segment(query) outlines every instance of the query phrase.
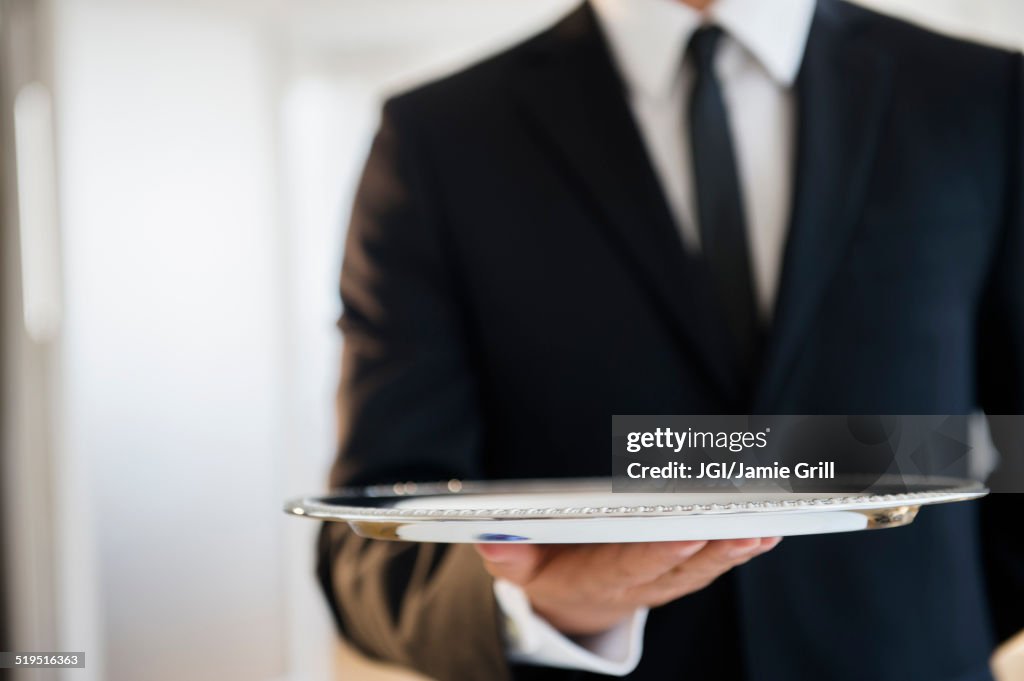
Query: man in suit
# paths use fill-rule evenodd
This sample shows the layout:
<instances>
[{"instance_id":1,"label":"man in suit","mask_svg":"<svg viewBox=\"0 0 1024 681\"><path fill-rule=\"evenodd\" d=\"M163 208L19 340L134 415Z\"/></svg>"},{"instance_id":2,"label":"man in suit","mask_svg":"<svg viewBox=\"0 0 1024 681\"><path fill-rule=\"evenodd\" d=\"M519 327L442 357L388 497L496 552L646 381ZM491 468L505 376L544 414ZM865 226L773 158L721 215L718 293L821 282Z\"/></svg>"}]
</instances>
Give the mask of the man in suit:
<instances>
[{"instance_id":1,"label":"man in suit","mask_svg":"<svg viewBox=\"0 0 1024 681\"><path fill-rule=\"evenodd\" d=\"M428 480L608 475L609 417L614 414L775 413L1023 413L1024 403L1024 71L1021 56L944 37L836 0L592 0L543 33L479 65L388 101L355 201L342 274L345 343L339 414L341 443L333 485ZM320 535L320 578L343 633L363 651L441 679L583 679L611 673L635 679L963 681L990 678L986 661L997 642L1024 626L1024 557L1008 494L979 503L930 508L910 527L889 532L724 542L592 547L473 547L374 542L331 524Z\"/></svg>"}]
</instances>

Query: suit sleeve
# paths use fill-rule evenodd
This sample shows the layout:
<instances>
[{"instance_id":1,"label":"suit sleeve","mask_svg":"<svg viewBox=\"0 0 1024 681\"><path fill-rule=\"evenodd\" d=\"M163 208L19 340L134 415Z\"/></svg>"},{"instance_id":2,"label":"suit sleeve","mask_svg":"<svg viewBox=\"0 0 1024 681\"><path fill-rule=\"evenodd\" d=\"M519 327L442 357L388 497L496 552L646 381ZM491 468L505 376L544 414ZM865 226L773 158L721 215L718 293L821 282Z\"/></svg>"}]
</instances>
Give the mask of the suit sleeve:
<instances>
[{"instance_id":1,"label":"suit sleeve","mask_svg":"<svg viewBox=\"0 0 1024 681\"><path fill-rule=\"evenodd\" d=\"M416 117L404 116L394 100L385 105L381 125L373 143L356 196L345 249L341 285L344 310L340 325L344 335L342 373L338 396L339 452L330 477L332 487L407 481L481 477L480 445L481 427L475 377L451 258L429 185L432 177L415 130ZM508 678L492 582L471 547L366 540L353 534L344 524L327 523L321 530L317 573L343 636L368 656L412 668L440 681Z\"/></svg>"},{"instance_id":2,"label":"suit sleeve","mask_svg":"<svg viewBox=\"0 0 1024 681\"><path fill-rule=\"evenodd\" d=\"M1015 55L1008 91L1011 95L1007 196L1006 225L1002 239L998 245L982 310L979 343L979 392L982 406L989 415L990 427L1001 461L989 484L995 492L981 502L982 533L995 630L1001 641L1024 629L1024 533L1020 533L1019 518L1024 506L1024 494L1014 492L1024 492L1024 434L1020 425L1024 412L1024 59Z\"/></svg>"}]
</instances>

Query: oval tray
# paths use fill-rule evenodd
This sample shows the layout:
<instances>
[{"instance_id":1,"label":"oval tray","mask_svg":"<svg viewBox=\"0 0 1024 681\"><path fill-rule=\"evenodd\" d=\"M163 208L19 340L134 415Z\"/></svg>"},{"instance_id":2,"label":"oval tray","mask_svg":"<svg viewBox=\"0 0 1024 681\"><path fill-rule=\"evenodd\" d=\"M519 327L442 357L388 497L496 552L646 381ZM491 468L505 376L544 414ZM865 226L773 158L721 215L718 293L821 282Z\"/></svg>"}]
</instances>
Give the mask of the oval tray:
<instances>
[{"instance_id":1,"label":"oval tray","mask_svg":"<svg viewBox=\"0 0 1024 681\"><path fill-rule=\"evenodd\" d=\"M984 496L989 491L976 481L947 478L902 478L890 484L875 484L869 493L853 494L726 492L635 493L611 492L611 479L571 479L470 482L455 480L437 483L398 483L394 485L342 489L326 496L304 497L287 502L285 512L321 520L346 522L360 535L377 539L453 543L523 542L528 543L604 543L720 539L818 534L896 527L911 523L921 506L970 500Z\"/></svg>"}]
</instances>

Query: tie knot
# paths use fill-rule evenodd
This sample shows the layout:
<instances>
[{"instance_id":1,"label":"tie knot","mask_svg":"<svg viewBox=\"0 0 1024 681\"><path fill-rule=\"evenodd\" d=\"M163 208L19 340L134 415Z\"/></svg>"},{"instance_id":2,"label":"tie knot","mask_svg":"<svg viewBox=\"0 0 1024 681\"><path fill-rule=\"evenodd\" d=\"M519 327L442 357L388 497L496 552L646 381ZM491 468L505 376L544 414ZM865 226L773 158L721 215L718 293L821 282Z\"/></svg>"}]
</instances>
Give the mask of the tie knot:
<instances>
[{"instance_id":1,"label":"tie knot","mask_svg":"<svg viewBox=\"0 0 1024 681\"><path fill-rule=\"evenodd\" d=\"M716 26L703 26L693 33L689 43L688 51L698 71L708 71L712 68L715 51L719 40L722 35L722 30Z\"/></svg>"}]
</instances>

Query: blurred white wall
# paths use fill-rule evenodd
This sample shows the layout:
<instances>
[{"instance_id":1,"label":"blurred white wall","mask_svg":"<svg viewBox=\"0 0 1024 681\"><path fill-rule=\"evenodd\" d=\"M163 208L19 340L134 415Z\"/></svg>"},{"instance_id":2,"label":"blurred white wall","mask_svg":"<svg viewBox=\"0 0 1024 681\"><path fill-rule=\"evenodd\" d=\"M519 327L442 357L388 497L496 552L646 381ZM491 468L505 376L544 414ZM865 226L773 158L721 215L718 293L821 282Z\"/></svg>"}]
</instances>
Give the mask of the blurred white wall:
<instances>
[{"instance_id":1,"label":"blurred white wall","mask_svg":"<svg viewBox=\"0 0 1024 681\"><path fill-rule=\"evenodd\" d=\"M333 397L339 341L333 325L338 311L336 286L349 201L383 94L474 59L549 22L575 0L250 0L55 0L58 141L67 311L62 342L61 460L76 462L62 483L74 503L60 507L65 620L74 624L62 639L90 651L89 670L66 675L75 681L256 680L324 681L331 676L333 634L312 579L313 523L281 515L284 497L321 489L333 447ZM1017 0L869 0L871 4L1006 44L1024 45L1024 4ZM369 673L347 656L338 678L366 679Z\"/></svg>"},{"instance_id":2,"label":"blurred white wall","mask_svg":"<svg viewBox=\"0 0 1024 681\"><path fill-rule=\"evenodd\" d=\"M105 679L188 679L267 678L267 671L283 669L283 539L279 508L286 447L280 415L284 402L284 337L280 283L272 79L258 34L220 18L151 3L99 3L70 0L57 5L56 45L66 273L65 444L68 458L86 462L84 486L91 491L99 594L98 628L104 633L89 667L105 662Z\"/></svg>"}]
</instances>

